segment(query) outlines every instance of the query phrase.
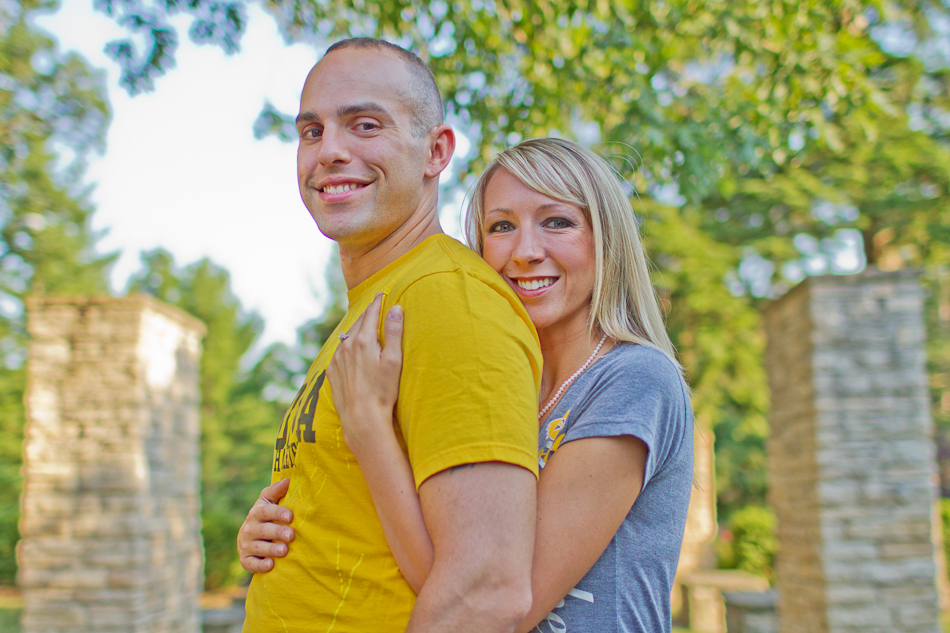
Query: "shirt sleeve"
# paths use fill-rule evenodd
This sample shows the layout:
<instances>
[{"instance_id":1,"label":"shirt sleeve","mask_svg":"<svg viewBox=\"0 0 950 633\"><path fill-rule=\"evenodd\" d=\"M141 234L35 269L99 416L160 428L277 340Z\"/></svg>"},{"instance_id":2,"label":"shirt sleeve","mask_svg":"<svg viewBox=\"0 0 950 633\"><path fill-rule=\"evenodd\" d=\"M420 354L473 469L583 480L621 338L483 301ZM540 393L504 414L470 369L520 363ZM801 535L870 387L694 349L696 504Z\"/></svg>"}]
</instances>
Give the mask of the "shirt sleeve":
<instances>
[{"instance_id":1,"label":"shirt sleeve","mask_svg":"<svg viewBox=\"0 0 950 633\"><path fill-rule=\"evenodd\" d=\"M631 353L624 354L614 362L602 368L585 389L586 393L573 408L571 417L573 422L566 432L564 443L585 438L632 436L642 440L649 450L644 475L644 486L667 459L676 444L680 443L691 413L683 382L676 367L658 350L638 345Z\"/></svg>"},{"instance_id":2,"label":"shirt sleeve","mask_svg":"<svg viewBox=\"0 0 950 633\"><path fill-rule=\"evenodd\" d=\"M396 417L411 463L417 488L427 478L443 470L467 463L499 461L525 467L537 476L537 391L540 378L541 358L536 336L524 309L501 290L458 270L427 275L409 286L396 301L404 308L403 365Z\"/></svg>"}]
</instances>

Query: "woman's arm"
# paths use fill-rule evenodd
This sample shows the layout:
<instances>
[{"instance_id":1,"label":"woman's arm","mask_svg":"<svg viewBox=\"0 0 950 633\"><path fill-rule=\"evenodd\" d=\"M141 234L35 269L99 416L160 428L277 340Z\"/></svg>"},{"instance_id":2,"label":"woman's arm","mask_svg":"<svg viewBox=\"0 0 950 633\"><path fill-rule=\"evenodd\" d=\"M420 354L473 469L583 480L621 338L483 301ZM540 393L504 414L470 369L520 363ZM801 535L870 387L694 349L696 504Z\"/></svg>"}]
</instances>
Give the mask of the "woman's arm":
<instances>
[{"instance_id":1,"label":"woman's arm","mask_svg":"<svg viewBox=\"0 0 950 633\"><path fill-rule=\"evenodd\" d=\"M347 445L357 458L369 488L388 543L404 576L417 594L431 571L433 551L409 463L395 437L392 412L398 393L398 381L401 365L402 312L393 307L386 319L386 349L379 347L376 327L381 309L381 297L377 297L351 329L349 338L339 346L327 372ZM517 631L529 631L555 607L591 568L606 548L629 511L641 489L648 447L638 438L625 436L581 439L564 444L550 457L539 478L537 527L532 576L532 610Z\"/></svg>"},{"instance_id":2,"label":"woman's arm","mask_svg":"<svg viewBox=\"0 0 950 633\"><path fill-rule=\"evenodd\" d=\"M418 593L429 574L433 559L433 548L424 520L410 465L397 440L393 426L393 411L397 399L402 361L401 346L403 315L400 306L393 307L387 315L385 326L386 348L380 348L376 331L383 299L380 293L350 329L348 338L340 343L327 370L335 406L340 416L345 441L357 459L369 489L388 544L401 571L412 589Z\"/></svg>"},{"instance_id":3,"label":"woman's arm","mask_svg":"<svg viewBox=\"0 0 950 633\"><path fill-rule=\"evenodd\" d=\"M521 633L531 631L584 576L604 552L630 510L642 487L647 454L646 444L634 436L585 438L564 444L550 457L539 478L537 524L532 576L532 609L517 630Z\"/></svg>"}]
</instances>

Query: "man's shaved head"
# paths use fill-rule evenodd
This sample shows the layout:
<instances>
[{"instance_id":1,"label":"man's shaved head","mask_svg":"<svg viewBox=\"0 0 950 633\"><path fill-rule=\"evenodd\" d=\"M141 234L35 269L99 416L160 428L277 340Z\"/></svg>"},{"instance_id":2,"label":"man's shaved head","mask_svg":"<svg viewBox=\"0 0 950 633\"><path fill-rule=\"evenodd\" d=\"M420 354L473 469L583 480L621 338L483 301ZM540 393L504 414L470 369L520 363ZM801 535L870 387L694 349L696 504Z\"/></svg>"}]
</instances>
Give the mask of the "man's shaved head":
<instances>
[{"instance_id":1,"label":"man's shaved head","mask_svg":"<svg viewBox=\"0 0 950 633\"><path fill-rule=\"evenodd\" d=\"M336 42L326 52L324 57L336 50L347 48L375 49L394 53L403 61L409 71L410 85L406 87L405 95L412 118L414 133L421 138L431 129L443 123L443 106L441 96L434 75L425 62L413 53L384 40L364 37L347 39Z\"/></svg>"}]
</instances>

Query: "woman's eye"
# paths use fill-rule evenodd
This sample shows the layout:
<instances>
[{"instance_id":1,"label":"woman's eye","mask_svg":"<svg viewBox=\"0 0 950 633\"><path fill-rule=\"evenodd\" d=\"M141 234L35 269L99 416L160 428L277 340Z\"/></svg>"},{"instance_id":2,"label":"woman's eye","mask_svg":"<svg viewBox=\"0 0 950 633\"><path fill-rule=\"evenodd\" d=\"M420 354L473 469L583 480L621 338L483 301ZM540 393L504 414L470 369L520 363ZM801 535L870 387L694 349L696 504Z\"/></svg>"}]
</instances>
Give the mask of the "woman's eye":
<instances>
[{"instance_id":1,"label":"woman's eye","mask_svg":"<svg viewBox=\"0 0 950 633\"><path fill-rule=\"evenodd\" d=\"M499 232L508 231L512 229L512 225L508 222L497 222L489 226L488 233L494 233Z\"/></svg>"},{"instance_id":2,"label":"woman's eye","mask_svg":"<svg viewBox=\"0 0 950 633\"><path fill-rule=\"evenodd\" d=\"M561 218L553 218L548 220L545 224L550 228L559 229L564 229L573 226L573 223L565 219Z\"/></svg>"}]
</instances>

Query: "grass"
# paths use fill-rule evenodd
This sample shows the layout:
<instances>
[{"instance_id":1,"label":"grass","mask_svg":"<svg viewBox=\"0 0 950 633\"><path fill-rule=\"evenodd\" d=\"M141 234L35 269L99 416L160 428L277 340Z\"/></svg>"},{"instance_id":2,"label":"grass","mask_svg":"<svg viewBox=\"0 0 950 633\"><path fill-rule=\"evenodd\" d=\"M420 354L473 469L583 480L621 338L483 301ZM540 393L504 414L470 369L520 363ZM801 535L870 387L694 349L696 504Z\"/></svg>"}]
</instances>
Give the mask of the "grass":
<instances>
[{"instance_id":1,"label":"grass","mask_svg":"<svg viewBox=\"0 0 950 633\"><path fill-rule=\"evenodd\" d=\"M20 616L22 611L22 607L11 607L0 604L0 633L20 633Z\"/></svg>"},{"instance_id":2,"label":"grass","mask_svg":"<svg viewBox=\"0 0 950 633\"><path fill-rule=\"evenodd\" d=\"M20 624L20 618L23 606L23 600L18 591L12 587L0 587L0 633L20 633L21 629Z\"/></svg>"}]
</instances>

